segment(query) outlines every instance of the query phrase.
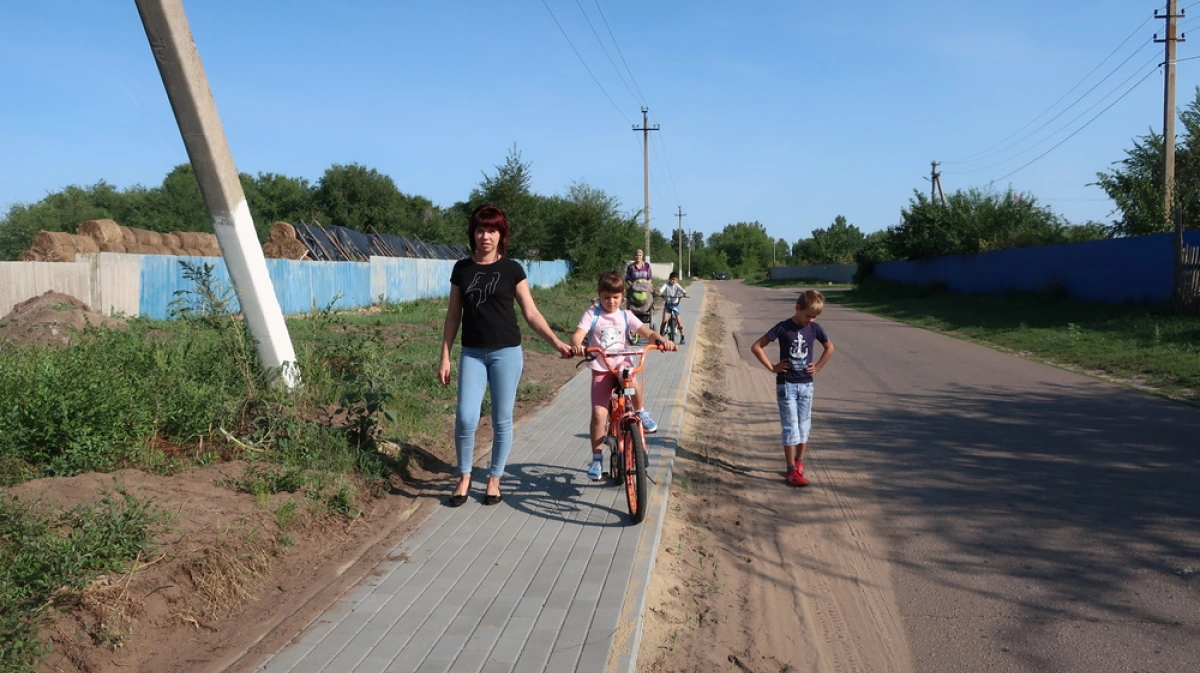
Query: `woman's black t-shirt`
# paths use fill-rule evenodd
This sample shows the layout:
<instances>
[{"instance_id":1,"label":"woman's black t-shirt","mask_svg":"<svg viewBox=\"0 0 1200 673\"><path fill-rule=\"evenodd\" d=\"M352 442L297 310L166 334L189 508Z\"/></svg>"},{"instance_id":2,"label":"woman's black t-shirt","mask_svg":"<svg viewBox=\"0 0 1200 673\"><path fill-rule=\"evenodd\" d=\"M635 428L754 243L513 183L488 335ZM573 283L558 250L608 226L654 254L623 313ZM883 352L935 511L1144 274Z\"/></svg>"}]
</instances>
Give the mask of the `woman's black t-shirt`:
<instances>
[{"instance_id":1,"label":"woman's black t-shirt","mask_svg":"<svg viewBox=\"0 0 1200 673\"><path fill-rule=\"evenodd\" d=\"M486 347L493 348L517 346L521 344L521 335L515 312L515 287L527 277L520 263L505 257L491 264L480 264L469 258L459 261L454 265L450 279L451 284L459 288L462 301L462 319L461 340L464 347Z\"/></svg>"}]
</instances>

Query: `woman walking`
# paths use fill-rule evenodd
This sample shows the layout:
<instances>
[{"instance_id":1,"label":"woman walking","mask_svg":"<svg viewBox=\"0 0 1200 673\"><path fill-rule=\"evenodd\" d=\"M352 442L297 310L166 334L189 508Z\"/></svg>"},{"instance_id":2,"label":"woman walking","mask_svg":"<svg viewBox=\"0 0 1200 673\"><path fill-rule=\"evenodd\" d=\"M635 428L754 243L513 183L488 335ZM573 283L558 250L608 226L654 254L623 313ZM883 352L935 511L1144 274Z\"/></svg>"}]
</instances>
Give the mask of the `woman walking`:
<instances>
[{"instance_id":1,"label":"woman walking","mask_svg":"<svg viewBox=\"0 0 1200 673\"><path fill-rule=\"evenodd\" d=\"M502 500L499 484L512 444L513 412L518 386L523 370L521 335L514 308L514 302L519 306L527 324L565 358L572 355L572 349L556 336L535 305L523 267L505 256L510 234L509 223L503 210L493 205L482 205L471 214L467 230L472 256L457 262L452 269L449 303L444 323L438 378L444 386L451 380L451 348L460 328L462 332L455 437L460 479L449 500L450 506L457 507L465 503L469 496L475 439L485 390L490 389L493 427L492 452L483 504L494 505Z\"/></svg>"}]
</instances>

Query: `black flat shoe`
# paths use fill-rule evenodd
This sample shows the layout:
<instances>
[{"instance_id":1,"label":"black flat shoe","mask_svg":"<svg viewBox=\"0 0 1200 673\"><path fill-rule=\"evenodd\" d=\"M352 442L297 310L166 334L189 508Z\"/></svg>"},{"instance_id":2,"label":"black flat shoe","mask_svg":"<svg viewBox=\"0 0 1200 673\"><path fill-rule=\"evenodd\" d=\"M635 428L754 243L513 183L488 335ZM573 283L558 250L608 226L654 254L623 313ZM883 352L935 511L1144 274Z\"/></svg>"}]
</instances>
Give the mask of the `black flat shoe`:
<instances>
[{"instance_id":1,"label":"black flat shoe","mask_svg":"<svg viewBox=\"0 0 1200 673\"><path fill-rule=\"evenodd\" d=\"M468 494L463 494L461 495L451 495L448 500L449 507L459 507L466 503L468 499Z\"/></svg>"},{"instance_id":2,"label":"black flat shoe","mask_svg":"<svg viewBox=\"0 0 1200 673\"><path fill-rule=\"evenodd\" d=\"M501 502L503 497L501 492L496 494L486 494L483 500L483 504L488 506L495 505Z\"/></svg>"}]
</instances>

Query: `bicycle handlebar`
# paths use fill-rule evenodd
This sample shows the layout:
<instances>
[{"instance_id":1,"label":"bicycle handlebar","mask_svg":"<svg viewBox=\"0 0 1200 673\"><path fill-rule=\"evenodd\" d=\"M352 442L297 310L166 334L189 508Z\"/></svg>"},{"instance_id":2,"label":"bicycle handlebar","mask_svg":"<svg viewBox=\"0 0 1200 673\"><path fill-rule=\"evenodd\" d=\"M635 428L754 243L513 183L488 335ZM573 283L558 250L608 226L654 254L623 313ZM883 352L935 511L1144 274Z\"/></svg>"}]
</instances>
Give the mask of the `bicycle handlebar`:
<instances>
[{"instance_id":1,"label":"bicycle handlebar","mask_svg":"<svg viewBox=\"0 0 1200 673\"><path fill-rule=\"evenodd\" d=\"M623 351L612 353L607 352L600 348L590 347L585 351L585 360L592 361L599 359L594 354L602 356L601 360L610 373L620 378L620 372L614 370L608 360L609 357L624 357L636 355L639 356L637 366L629 372L631 376L635 375L641 371L645 365L645 356L647 352L654 350L662 351L663 342L659 340L656 344L648 345L643 350L635 350Z\"/></svg>"}]
</instances>

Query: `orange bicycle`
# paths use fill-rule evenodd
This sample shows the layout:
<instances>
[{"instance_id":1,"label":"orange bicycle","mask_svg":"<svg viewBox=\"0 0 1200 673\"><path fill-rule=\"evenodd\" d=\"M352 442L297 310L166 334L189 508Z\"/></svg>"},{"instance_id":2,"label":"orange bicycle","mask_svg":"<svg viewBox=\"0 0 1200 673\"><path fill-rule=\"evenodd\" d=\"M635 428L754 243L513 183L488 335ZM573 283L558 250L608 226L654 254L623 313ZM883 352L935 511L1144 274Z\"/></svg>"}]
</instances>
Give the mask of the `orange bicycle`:
<instances>
[{"instance_id":1,"label":"orange bicycle","mask_svg":"<svg viewBox=\"0 0 1200 673\"><path fill-rule=\"evenodd\" d=\"M648 458L645 447L644 433L641 420L636 414L632 398L634 393L632 378L644 369L646 352L653 350L661 350L659 344L646 346L643 350L631 350L607 353L601 348L588 348L586 358L591 361L601 357L605 366L616 378L611 398L607 434L604 440L610 450L610 477L615 484L624 483L629 511L632 523L640 523L645 517L648 504L648 484L650 480L647 469ZM636 368L623 367L619 372L611 367L608 357L638 356Z\"/></svg>"}]
</instances>

